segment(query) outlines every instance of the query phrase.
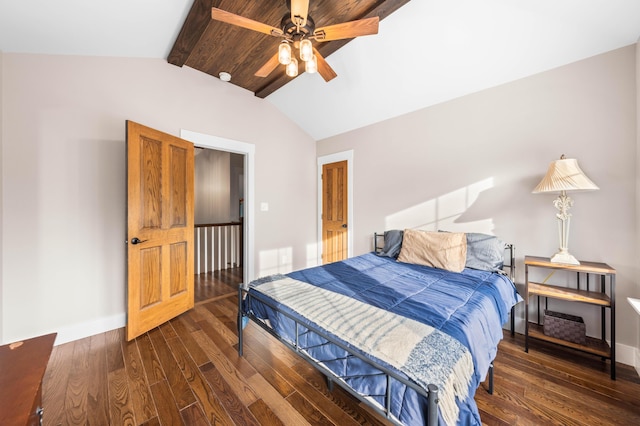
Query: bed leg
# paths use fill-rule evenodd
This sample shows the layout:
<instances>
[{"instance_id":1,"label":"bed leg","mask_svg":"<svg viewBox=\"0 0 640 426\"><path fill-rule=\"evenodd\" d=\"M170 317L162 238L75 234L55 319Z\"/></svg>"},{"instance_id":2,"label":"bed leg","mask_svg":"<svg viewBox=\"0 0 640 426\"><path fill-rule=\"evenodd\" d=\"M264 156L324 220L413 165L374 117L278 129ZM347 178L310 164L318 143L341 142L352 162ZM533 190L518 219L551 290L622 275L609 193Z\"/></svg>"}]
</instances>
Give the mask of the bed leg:
<instances>
[{"instance_id":1,"label":"bed leg","mask_svg":"<svg viewBox=\"0 0 640 426\"><path fill-rule=\"evenodd\" d=\"M427 422L427 426L437 426L438 422L438 387L432 383L427 386L428 394L428 403Z\"/></svg>"},{"instance_id":2,"label":"bed leg","mask_svg":"<svg viewBox=\"0 0 640 426\"><path fill-rule=\"evenodd\" d=\"M511 311L510 317L511 335L512 337L515 336L515 306L512 306Z\"/></svg>"},{"instance_id":3,"label":"bed leg","mask_svg":"<svg viewBox=\"0 0 640 426\"><path fill-rule=\"evenodd\" d=\"M333 392L334 387L334 383L332 379L328 376L326 376L327 386L329 392Z\"/></svg>"},{"instance_id":4,"label":"bed leg","mask_svg":"<svg viewBox=\"0 0 640 426\"><path fill-rule=\"evenodd\" d=\"M238 292L238 316L237 320L238 338L238 352L239 356L243 356L243 326L242 303L242 284L239 285Z\"/></svg>"},{"instance_id":5,"label":"bed leg","mask_svg":"<svg viewBox=\"0 0 640 426\"><path fill-rule=\"evenodd\" d=\"M493 363L491 363L489 369L489 386L488 393L491 395L493 395L494 387L494 367Z\"/></svg>"}]
</instances>

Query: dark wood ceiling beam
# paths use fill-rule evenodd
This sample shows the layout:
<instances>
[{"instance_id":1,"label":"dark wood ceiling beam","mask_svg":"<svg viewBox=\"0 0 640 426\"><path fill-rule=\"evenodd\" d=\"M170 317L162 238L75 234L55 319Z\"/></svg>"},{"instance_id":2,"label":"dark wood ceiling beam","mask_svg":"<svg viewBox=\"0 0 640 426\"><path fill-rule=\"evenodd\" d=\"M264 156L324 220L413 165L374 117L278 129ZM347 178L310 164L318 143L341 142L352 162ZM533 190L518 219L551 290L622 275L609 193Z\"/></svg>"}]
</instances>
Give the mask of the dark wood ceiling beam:
<instances>
[{"instance_id":1,"label":"dark wood ceiling beam","mask_svg":"<svg viewBox=\"0 0 640 426\"><path fill-rule=\"evenodd\" d=\"M374 4L367 14L356 19L362 19L377 16L382 20L411 0L380 0ZM285 75L285 73L281 73L267 83L254 93L256 97L265 98L292 80L292 78ZM354 39L346 39L316 44L318 51L326 58L333 53Z\"/></svg>"},{"instance_id":2,"label":"dark wood ceiling beam","mask_svg":"<svg viewBox=\"0 0 640 426\"><path fill-rule=\"evenodd\" d=\"M190 10L171 50L167 59L168 63L181 67L185 64L191 53L202 36L211 21L211 8L220 3L216 0L195 0Z\"/></svg>"}]
</instances>

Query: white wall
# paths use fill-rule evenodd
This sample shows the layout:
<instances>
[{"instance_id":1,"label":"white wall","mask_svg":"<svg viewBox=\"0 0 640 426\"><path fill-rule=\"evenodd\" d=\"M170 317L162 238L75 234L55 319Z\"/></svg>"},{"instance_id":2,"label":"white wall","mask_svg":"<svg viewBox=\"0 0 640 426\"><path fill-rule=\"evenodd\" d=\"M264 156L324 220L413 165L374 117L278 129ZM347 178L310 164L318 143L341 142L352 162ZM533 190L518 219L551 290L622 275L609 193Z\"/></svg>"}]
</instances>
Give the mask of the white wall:
<instances>
[{"instance_id":1,"label":"white wall","mask_svg":"<svg viewBox=\"0 0 640 426\"><path fill-rule=\"evenodd\" d=\"M546 172L549 163L564 154L576 158L586 174L600 187L600 191L575 194L569 249L579 259L608 263L617 270L617 341L624 345L635 346L639 327L625 296L638 293L636 193L637 141L636 49L634 45L379 123L317 142L317 156L354 149L355 255L371 250L373 232L398 227L413 227L491 232L515 244L518 260L517 283L524 283L523 255L551 256L558 247L555 209L551 203L556 196L530 193ZM577 309L587 323L587 332L592 335L599 333L598 313L575 304L562 310L569 313Z\"/></svg>"},{"instance_id":2,"label":"white wall","mask_svg":"<svg viewBox=\"0 0 640 426\"><path fill-rule=\"evenodd\" d=\"M3 110L3 61L3 55L1 50L0 53L0 242L3 240L3 226L1 225L3 222L3 169L3 137L4 133L3 118L4 117ZM3 328L4 311L5 297L0 297L0 342L4 342L3 335L4 326ZM0 243L0 296L3 295L3 245Z\"/></svg>"},{"instance_id":3,"label":"white wall","mask_svg":"<svg viewBox=\"0 0 640 426\"><path fill-rule=\"evenodd\" d=\"M230 184L231 170L231 153L206 149L199 152L195 158L195 197L194 208L195 224L201 224L224 223L230 222L230 202L231 188Z\"/></svg>"},{"instance_id":4,"label":"white wall","mask_svg":"<svg viewBox=\"0 0 640 426\"><path fill-rule=\"evenodd\" d=\"M59 333L58 343L94 334L123 325L125 316L126 155L125 146L125 120L129 119L174 135L186 129L255 145L255 193L258 200L270 203L269 212L255 211L255 270L258 275L274 267L291 270L307 266L307 247L315 247L315 143L270 104L248 92L186 67L178 68L159 59L103 58L5 53L1 57L2 123L2 258L2 318L2 342L8 342L54 331ZM293 253L290 259L271 256L282 251Z\"/></svg>"},{"instance_id":5,"label":"white wall","mask_svg":"<svg viewBox=\"0 0 640 426\"><path fill-rule=\"evenodd\" d=\"M640 165L640 39L636 46L636 106L636 165ZM635 184L636 198L635 202L636 220L636 255L640 255L640 167L636 166L636 177ZM636 323L636 337L634 345L636 349L635 363L634 364L640 375L640 319L635 319L632 323ZM634 292L629 297L640 298L640 285L637 285Z\"/></svg>"}]
</instances>

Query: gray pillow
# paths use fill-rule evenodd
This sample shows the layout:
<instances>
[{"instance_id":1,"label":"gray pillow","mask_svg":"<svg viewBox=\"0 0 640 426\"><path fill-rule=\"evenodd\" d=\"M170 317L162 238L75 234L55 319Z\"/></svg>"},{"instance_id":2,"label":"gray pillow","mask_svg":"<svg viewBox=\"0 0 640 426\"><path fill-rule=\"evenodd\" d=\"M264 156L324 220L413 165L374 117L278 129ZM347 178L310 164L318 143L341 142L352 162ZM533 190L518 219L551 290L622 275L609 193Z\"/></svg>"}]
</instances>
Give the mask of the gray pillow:
<instances>
[{"instance_id":1,"label":"gray pillow","mask_svg":"<svg viewBox=\"0 0 640 426\"><path fill-rule=\"evenodd\" d=\"M503 268L504 260L504 252L506 244L495 236L479 233L467 233L467 257L465 267L475 269L489 271L499 271Z\"/></svg>"},{"instance_id":2,"label":"gray pillow","mask_svg":"<svg viewBox=\"0 0 640 426\"><path fill-rule=\"evenodd\" d=\"M397 258L400 252L402 244L403 236L403 230L390 230L384 232L384 246L381 252L378 253L379 256L384 256L388 257Z\"/></svg>"}]
</instances>

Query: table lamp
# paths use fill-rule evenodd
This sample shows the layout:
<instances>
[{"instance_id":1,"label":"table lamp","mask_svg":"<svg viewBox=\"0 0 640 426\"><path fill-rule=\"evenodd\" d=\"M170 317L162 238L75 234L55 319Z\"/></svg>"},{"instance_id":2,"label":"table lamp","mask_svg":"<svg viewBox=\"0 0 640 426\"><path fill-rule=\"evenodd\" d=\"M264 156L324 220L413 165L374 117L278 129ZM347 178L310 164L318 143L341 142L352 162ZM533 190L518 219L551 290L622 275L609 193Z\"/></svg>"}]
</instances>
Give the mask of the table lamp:
<instances>
[{"instance_id":1,"label":"table lamp","mask_svg":"<svg viewBox=\"0 0 640 426\"><path fill-rule=\"evenodd\" d=\"M560 211L556 215L558 222L559 240L560 244L559 251L551 257L550 261L556 263L579 265L580 263L577 259L568 252L569 227L571 214L567 211L573 206L573 200L565 193L568 191L587 191L599 189L584 173L580 168L576 159L566 159L563 154L560 159L552 162L542 180L534 189L532 193L554 193L559 192L558 198L553 202L555 207Z\"/></svg>"}]
</instances>

